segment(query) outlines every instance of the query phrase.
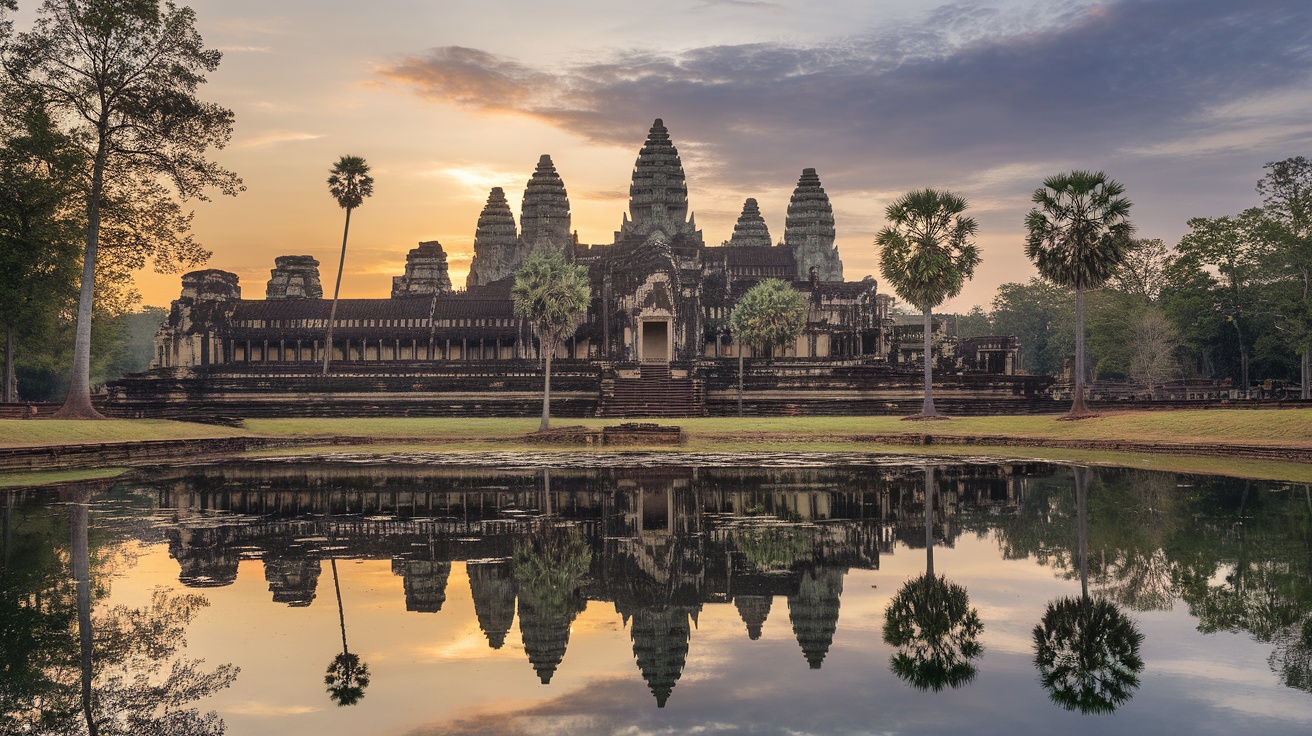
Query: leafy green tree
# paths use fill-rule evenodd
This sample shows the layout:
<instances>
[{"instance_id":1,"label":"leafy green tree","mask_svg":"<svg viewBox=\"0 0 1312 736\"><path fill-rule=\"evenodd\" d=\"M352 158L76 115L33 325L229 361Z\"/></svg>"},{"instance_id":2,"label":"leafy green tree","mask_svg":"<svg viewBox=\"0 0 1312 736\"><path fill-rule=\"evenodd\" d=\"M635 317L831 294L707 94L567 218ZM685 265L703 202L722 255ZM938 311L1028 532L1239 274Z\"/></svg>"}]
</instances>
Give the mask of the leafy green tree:
<instances>
[{"instance_id":1,"label":"leafy green tree","mask_svg":"<svg viewBox=\"0 0 1312 736\"><path fill-rule=\"evenodd\" d=\"M906 193L887 207L886 216L890 224L879 233L875 242L881 247L880 270L897 295L924 313L924 400L919 419L940 418L934 407L932 391L932 310L945 300L958 295L980 261L979 251L972 240L978 228L974 219L961 215L968 208L965 199L952 193L927 188Z\"/></svg>"},{"instance_id":2,"label":"leafy green tree","mask_svg":"<svg viewBox=\"0 0 1312 736\"><path fill-rule=\"evenodd\" d=\"M39 95L50 106L60 126L84 147L87 163L84 182L86 229L70 389L60 416L71 418L98 418L90 400L91 326L99 250L102 244L127 252L123 260L152 258L158 271L201 262L208 255L185 234L191 217L182 213L174 197L203 199L210 185L229 195L243 189L238 177L207 159L209 148L221 148L231 136L232 111L197 98L196 89L219 64L221 52L205 48L195 28L195 11L156 0L44 0L32 29L5 44L3 59L6 71L17 84Z\"/></svg>"},{"instance_id":3,"label":"leafy green tree","mask_svg":"<svg viewBox=\"0 0 1312 736\"><path fill-rule=\"evenodd\" d=\"M3 401L7 403L18 400L15 357L18 342L40 346L48 343L57 326L57 316L66 310L75 294L79 265L81 229L77 214L69 202L76 197L82 163L81 151L70 138L58 131L41 101L11 85L5 86L0 107L0 322L3 326L5 355Z\"/></svg>"},{"instance_id":4,"label":"leafy green tree","mask_svg":"<svg viewBox=\"0 0 1312 736\"><path fill-rule=\"evenodd\" d=\"M965 314L958 314L956 321L958 338L969 338L994 335L992 320L989 314L979 305L975 305Z\"/></svg>"},{"instance_id":5,"label":"leafy green tree","mask_svg":"<svg viewBox=\"0 0 1312 736\"><path fill-rule=\"evenodd\" d=\"M1263 263L1271 257L1269 245L1261 236L1263 212L1257 209L1250 209L1236 217L1194 218L1187 221L1190 230L1176 246L1177 260L1171 267L1177 272L1186 269L1214 269L1220 278L1220 288L1215 291L1216 304L1235 334L1240 360L1240 386L1246 389L1250 386L1250 345L1252 338L1248 329L1250 314L1255 308L1253 291L1262 278Z\"/></svg>"},{"instance_id":6,"label":"leafy green tree","mask_svg":"<svg viewBox=\"0 0 1312 736\"><path fill-rule=\"evenodd\" d=\"M1025 283L1008 283L1000 285L992 303L991 316L996 334L1017 336L1021 346L1020 363L1024 370L1035 375L1053 375L1061 368L1063 359L1073 349L1073 316L1069 290L1037 278L1033 278Z\"/></svg>"},{"instance_id":7,"label":"leafy green tree","mask_svg":"<svg viewBox=\"0 0 1312 736\"><path fill-rule=\"evenodd\" d=\"M1290 344L1301 354L1300 382L1302 399L1312 398L1312 161L1300 156L1266 164L1266 175L1257 183L1257 190L1263 199L1260 228L1271 249L1272 259L1281 275L1294 284L1292 298L1287 300L1282 316Z\"/></svg>"},{"instance_id":8,"label":"leafy green tree","mask_svg":"<svg viewBox=\"0 0 1312 736\"><path fill-rule=\"evenodd\" d=\"M737 347L739 368L738 397L738 415L743 417L743 346L748 345L757 348L783 347L795 342L805 326L807 307L805 298L789 284L779 279L761 280L740 298L730 314L729 323Z\"/></svg>"},{"instance_id":9,"label":"leafy green tree","mask_svg":"<svg viewBox=\"0 0 1312 736\"><path fill-rule=\"evenodd\" d=\"M577 330L585 315L591 300L591 287L586 267L568 261L562 250L532 252L515 275L515 281L511 291L515 314L528 320L538 337L541 353L544 360L544 387L542 415L539 432L549 429L551 364L554 354L561 343Z\"/></svg>"},{"instance_id":10,"label":"leafy green tree","mask_svg":"<svg viewBox=\"0 0 1312 736\"><path fill-rule=\"evenodd\" d=\"M1066 418L1075 419L1093 415L1085 406L1084 389L1086 375L1084 321L1084 290L1102 286L1112 275L1114 270L1124 259L1133 227L1128 218L1131 202L1123 196L1124 187L1101 172L1072 171L1047 178L1031 199L1036 205L1026 217L1026 254L1035 264L1042 276L1055 284L1075 289L1075 376L1073 405Z\"/></svg>"},{"instance_id":11,"label":"leafy green tree","mask_svg":"<svg viewBox=\"0 0 1312 736\"><path fill-rule=\"evenodd\" d=\"M368 175L369 167L361 156L344 155L333 166L327 181L330 193L346 212L342 246L328 322L322 371L322 375L327 375L332 355L334 326L347 243L351 214L354 209L361 206L364 199L372 195L374 180Z\"/></svg>"},{"instance_id":12,"label":"leafy green tree","mask_svg":"<svg viewBox=\"0 0 1312 736\"><path fill-rule=\"evenodd\" d=\"M1113 289L1151 301L1156 301L1162 289L1168 281L1168 270L1173 260L1164 242L1160 239L1133 239L1126 251L1124 260L1115 267L1108 285Z\"/></svg>"}]
</instances>

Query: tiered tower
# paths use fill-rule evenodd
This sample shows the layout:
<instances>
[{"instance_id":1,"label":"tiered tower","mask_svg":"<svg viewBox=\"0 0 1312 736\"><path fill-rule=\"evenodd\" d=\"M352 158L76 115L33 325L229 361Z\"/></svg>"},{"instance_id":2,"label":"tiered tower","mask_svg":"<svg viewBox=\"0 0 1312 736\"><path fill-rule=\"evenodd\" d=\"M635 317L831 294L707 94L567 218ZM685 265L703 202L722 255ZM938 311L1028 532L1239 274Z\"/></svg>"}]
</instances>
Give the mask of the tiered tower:
<instances>
[{"instance_id":1,"label":"tiered tower","mask_svg":"<svg viewBox=\"0 0 1312 736\"><path fill-rule=\"evenodd\" d=\"M319 262L310 255L286 255L275 258L275 268L271 270L271 277L267 284L266 291L266 299L293 299L304 298L317 299L322 298L323 292L318 268Z\"/></svg>"},{"instance_id":2,"label":"tiered tower","mask_svg":"<svg viewBox=\"0 0 1312 736\"><path fill-rule=\"evenodd\" d=\"M513 624L516 598L515 583L508 560L471 560L466 564L476 618L492 649L500 649Z\"/></svg>"},{"instance_id":3,"label":"tiered tower","mask_svg":"<svg viewBox=\"0 0 1312 736\"><path fill-rule=\"evenodd\" d=\"M804 169L788 205L784 243L793 248L797 266L798 278L809 279L811 269L815 268L818 279L822 281L843 281L842 265L835 243L836 233L833 212L829 199L814 168Z\"/></svg>"},{"instance_id":4,"label":"tiered tower","mask_svg":"<svg viewBox=\"0 0 1312 736\"><path fill-rule=\"evenodd\" d=\"M520 262L534 251L549 249L563 249L572 244L570 208L566 190L549 155L543 154L540 158L535 171L527 183L522 202L520 221L521 237Z\"/></svg>"},{"instance_id":5,"label":"tiered tower","mask_svg":"<svg viewBox=\"0 0 1312 736\"><path fill-rule=\"evenodd\" d=\"M452 287L448 272L447 257L439 241L428 241L419 243L417 248L410 250L407 254L404 275L393 277L392 298L451 293Z\"/></svg>"},{"instance_id":6,"label":"tiered tower","mask_svg":"<svg viewBox=\"0 0 1312 736\"><path fill-rule=\"evenodd\" d=\"M757 200L753 198L747 198L744 204L742 212L734 228L734 232L728 245L735 246L771 247L772 243L767 226L760 212Z\"/></svg>"},{"instance_id":7,"label":"tiered tower","mask_svg":"<svg viewBox=\"0 0 1312 736\"><path fill-rule=\"evenodd\" d=\"M616 241L636 235L645 239L658 231L671 241L678 235L690 235L700 241L702 235L696 230L695 216L689 218L687 189L684 171L678 153L662 120L658 118L654 123L635 163L631 182L629 211L616 235Z\"/></svg>"},{"instance_id":8,"label":"tiered tower","mask_svg":"<svg viewBox=\"0 0 1312 736\"><path fill-rule=\"evenodd\" d=\"M440 611L446 599L445 590L451 570L451 563L425 560L392 559L392 574L402 577L407 612L435 613Z\"/></svg>"},{"instance_id":9,"label":"tiered tower","mask_svg":"<svg viewBox=\"0 0 1312 736\"><path fill-rule=\"evenodd\" d=\"M840 568L807 569L802 575L798 592L787 599L789 616L795 636L811 669L819 669L832 643L837 627L845 569Z\"/></svg>"},{"instance_id":10,"label":"tiered tower","mask_svg":"<svg viewBox=\"0 0 1312 736\"><path fill-rule=\"evenodd\" d=\"M687 662L691 632L689 611L680 605L658 610L639 609L633 616L631 630L635 659L641 673L660 708L664 707Z\"/></svg>"},{"instance_id":11,"label":"tiered tower","mask_svg":"<svg viewBox=\"0 0 1312 736\"><path fill-rule=\"evenodd\" d=\"M490 190L487 202L478 219L474 243L474 254L465 288L488 284L513 274L522 261L514 217L501 187L495 187Z\"/></svg>"}]
</instances>

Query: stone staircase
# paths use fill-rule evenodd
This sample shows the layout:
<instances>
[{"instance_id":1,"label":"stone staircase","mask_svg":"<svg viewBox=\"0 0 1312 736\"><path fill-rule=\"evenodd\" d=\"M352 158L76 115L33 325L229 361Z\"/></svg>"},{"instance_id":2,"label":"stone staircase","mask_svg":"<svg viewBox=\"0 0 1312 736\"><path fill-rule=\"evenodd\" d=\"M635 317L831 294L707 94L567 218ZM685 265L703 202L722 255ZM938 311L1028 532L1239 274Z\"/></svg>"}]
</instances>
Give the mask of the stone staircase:
<instances>
[{"instance_id":1,"label":"stone staircase","mask_svg":"<svg viewBox=\"0 0 1312 736\"><path fill-rule=\"evenodd\" d=\"M641 364L639 378L604 378L602 382L602 396L597 416L611 418L640 417L686 417L706 415L705 387L703 381L692 378L672 378L669 364Z\"/></svg>"}]
</instances>

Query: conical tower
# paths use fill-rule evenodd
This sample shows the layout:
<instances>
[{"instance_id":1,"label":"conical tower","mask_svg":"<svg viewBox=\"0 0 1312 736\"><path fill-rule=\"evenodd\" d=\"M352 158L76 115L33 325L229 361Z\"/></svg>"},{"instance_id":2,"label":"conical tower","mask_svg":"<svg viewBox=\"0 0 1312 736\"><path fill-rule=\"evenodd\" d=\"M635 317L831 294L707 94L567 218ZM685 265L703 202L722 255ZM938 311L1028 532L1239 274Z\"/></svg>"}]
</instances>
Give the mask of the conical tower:
<instances>
[{"instance_id":1,"label":"conical tower","mask_svg":"<svg viewBox=\"0 0 1312 736\"><path fill-rule=\"evenodd\" d=\"M558 602L555 606L551 601L537 600L521 595L518 601L518 614L521 639L530 662L543 684L549 684L557 668L563 660L569 641L571 623L578 613L571 604L563 608Z\"/></svg>"},{"instance_id":2,"label":"conical tower","mask_svg":"<svg viewBox=\"0 0 1312 736\"><path fill-rule=\"evenodd\" d=\"M765 595L735 595L734 603L745 626L750 640L757 640L761 637L763 623L766 621L772 605L772 597Z\"/></svg>"},{"instance_id":3,"label":"conical tower","mask_svg":"<svg viewBox=\"0 0 1312 736\"><path fill-rule=\"evenodd\" d=\"M660 610L638 609L633 616L631 630L635 659L643 677L657 701L658 707L663 708L686 664L691 633L689 612L685 608L676 606Z\"/></svg>"},{"instance_id":4,"label":"conical tower","mask_svg":"<svg viewBox=\"0 0 1312 736\"><path fill-rule=\"evenodd\" d=\"M501 187L493 187L477 222L474 244L474 254L465 288L487 284L512 275L521 263L518 235L513 214Z\"/></svg>"},{"instance_id":5,"label":"conical tower","mask_svg":"<svg viewBox=\"0 0 1312 736\"><path fill-rule=\"evenodd\" d=\"M562 180L558 174L549 155L543 154L540 158L535 171L526 186L522 202L520 221L521 235L521 259L536 250L565 248L573 242L568 196Z\"/></svg>"},{"instance_id":6,"label":"conical tower","mask_svg":"<svg viewBox=\"0 0 1312 736\"><path fill-rule=\"evenodd\" d=\"M733 234L728 244L732 246L742 246L769 247L773 244L766 224L760 212L757 200L753 198L747 198L744 204L742 212L735 226Z\"/></svg>"},{"instance_id":7,"label":"conical tower","mask_svg":"<svg viewBox=\"0 0 1312 736\"><path fill-rule=\"evenodd\" d=\"M812 267L816 269L817 278L822 281L843 281L842 264L835 244L836 232L832 206L814 168L804 169L788 206L784 239L785 245L793 248L797 266L797 278L809 280Z\"/></svg>"},{"instance_id":8,"label":"conical tower","mask_svg":"<svg viewBox=\"0 0 1312 736\"><path fill-rule=\"evenodd\" d=\"M480 628L488 639L489 646L494 649L501 648L514 620L516 595L515 584L509 563L505 560L489 560L467 563L467 570L475 612Z\"/></svg>"},{"instance_id":9,"label":"conical tower","mask_svg":"<svg viewBox=\"0 0 1312 736\"><path fill-rule=\"evenodd\" d=\"M630 190L629 212L616 235L617 240L637 237L649 240L655 233L661 233L668 242L679 235L689 236L700 244L701 235L688 211L688 195L684 171L679 155L662 120L658 118L654 122L635 162Z\"/></svg>"},{"instance_id":10,"label":"conical tower","mask_svg":"<svg viewBox=\"0 0 1312 736\"><path fill-rule=\"evenodd\" d=\"M407 611L432 613L439 612L446 599L445 591L451 568L451 563L421 560L392 559L392 573L402 577Z\"/></svg>"},{"instance_id":11,"label":"conical tower","mask_svg":"<svg viewBox=\"0 0 1312 736\"><path fill-rule=\"evenodd\" d=\"M822 568L817 570L806 570L802 576L798 592L787 599L790 620L795 635L811 669L819 669L832 643L837 626L845 570L841 568Z\"/></svg>"}]
</instances>

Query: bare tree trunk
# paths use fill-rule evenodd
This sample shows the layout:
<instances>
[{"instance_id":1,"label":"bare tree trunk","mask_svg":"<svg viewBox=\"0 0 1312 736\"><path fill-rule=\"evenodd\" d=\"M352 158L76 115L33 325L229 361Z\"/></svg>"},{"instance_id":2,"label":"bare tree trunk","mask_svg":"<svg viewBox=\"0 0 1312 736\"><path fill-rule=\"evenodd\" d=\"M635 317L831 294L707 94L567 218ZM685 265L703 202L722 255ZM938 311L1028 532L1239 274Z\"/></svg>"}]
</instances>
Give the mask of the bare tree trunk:
<instances>
[{"instance_id":1,"label":"bare tree trunk","mask_svg":"<svg viewBox=\"0 0 1312 736\"><path fill-rule=\"evenodd\" d=\"M1302 353L1301 364L1300 389L1300 397L1304 400L1312 398L1312 346L1305 346ZM1302 294L1304 305L1308 304L1312 286L1308 270L1302 272L1303 284Z\"/></svg>"},{"instance_id":2,"label":"bare tree trunk","mask_svg":"<svg viewBox=\"0 0 1312 736\"><path fill-rule=\"evenodd\" d=\"M89 735L98 736L98 727L93 713L92 692L93 666L93 633L91 617L91 596L89 572L88 515L88 502L84 491L70 504L71 558L72 572L75 579L81 661L81 703Z\"/></svg>"},{"instance_id":3,"label":"bare tree trunk","mask_svg":"<svg viewBox=\"0 0 1312 736\"><path fill-rule=\"evenodd\" d=\"M322 368L322 375L327 375L332 354L335 317L337 310L340 287L343 272L350 218L352 209L348 207L346 213L344 232L338 268L328 322L325 344L325 350ZM344 354L343 359L350 357Z\"/></svg>"},{"instance_id":4,"label":"bare tree trunk","mask_svg":"<svg viewBox=\"0 0 1312 736\"><path fill-rule=\"evenodd\" d=\"M554 351L554 343L549 347L542 341L542 347L545 354L544 386L543 405L541 421L539 431L545 431L549 428L550 406L550 392L551 364Z\"/></svg>"},{"instance_id":5,"label":"bare tree trunk","mask_svg":"<svg viewBox=\"0 0 1312 736\"><path fill-rule=\"evenodd\" d=\"M932 370L933 366L932 343L932 308L926 307L924 312L924 398L921 416L937 416L933 400L932 387Z\"/></svg>"},{"instance_id":6,"label":"bare tree trunk","mask_svg":"<svg viewBox=\"0 0 1312 736\"><path fill-rule=\"evenodd\" d=\"M744 379L744 364L742 348L742 342L736 340L737 344L738 360L738 389L737 394L738 416L743 418L743 401Z\"/></svg>"},{"instance_id":7,"label":"bare tree trunk","mask_svg":"<svg viewBox=\"0 0 1312 736\"><path fill-rule=\"evenodd\" d=\"M59 419L105 419L92 405L90 393L90 361L92 316L93 312L95 264L97 256L100 219L99 210L103 187L106 152L103 135L93 167L91 187L87 200L87 213L88 219L76 325L73 361L68 392L64 404L52 417Z\"/></svg>"},{"instance_id":8,"label":"bare tree trunk","mask_svg":"<svg viewBox=\"0 0 1312 736\"><path fill-rule=\"evenodd\" d=\"M344 620L344 612L336 562L336 558L331 558L330 563L332 571L337 605L339 612L339 622L342 639L343 649L343 654L348 655L347 639Z\"/></svg>"},{"instance_id":9,"label":"bare tree trunk","mask_svg":"<svg viewBox=\"0 0 1312 736\"><path fill-rule=\"evenodd\" d=\"M925 477L924 485L925 507L926 569L926 576L934 577L933 544L933 503L935 484L933 466L926 465L924 469Z\"/></svg>"},{"instance_id":10,"label":"bare tree trunk","mask_svg":"<svg viewBox=\"0 0 1312 736\"><path fill-rule=\"evenodd\" d=\"M14 369L14 350L13 329L12 325L6 325L6 339L3 398L4 403L13 403L16 399L16 383Z\"/></svg>"},{"instance_id":11,"label":"bare tree trunk","mask_svg":"<svg viewBox=\"0 0 1312 736\"><path fill-rule=\"evenodd\" d=\"M1085 383L1084 294L1084 286L1076 286L1076 306L1075 313L1076 347L1073 404L1066 417L1071 418L1083 418L1091 415L1084 399Z\"/></svg>"},{"instance_id":12,"label":"bare tree trunk","mask_svg":"<svg viewBox=\"0 0 1312 736\"><path fill-rule=\"evenodd\" d=\"M1087 561L1088 554L1087 543L1087 537L1088 467L1074 467L1078 526L1078 550L1082 591L1082 599L1089 599Z\"/></svg>"}]
</instances>

